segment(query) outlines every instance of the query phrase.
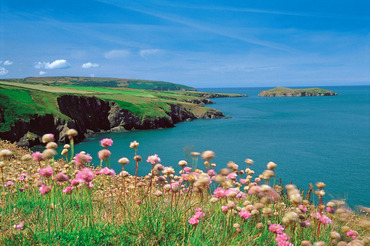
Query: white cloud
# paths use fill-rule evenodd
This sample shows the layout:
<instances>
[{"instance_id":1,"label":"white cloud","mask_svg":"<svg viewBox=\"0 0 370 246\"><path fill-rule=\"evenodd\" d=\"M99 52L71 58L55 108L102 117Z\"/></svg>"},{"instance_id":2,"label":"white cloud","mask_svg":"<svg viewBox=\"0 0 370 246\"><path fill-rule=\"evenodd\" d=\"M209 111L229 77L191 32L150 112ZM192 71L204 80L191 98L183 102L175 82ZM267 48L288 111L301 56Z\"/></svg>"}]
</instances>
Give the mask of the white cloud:
<instances>
[{"instance_id":1,"label":"white cloud","mask_svg":"<svg viewBox=\"0 0 370 246\"><path fill-rule=\"evenodd\" d=\"M87 62L86 64L85 62L82 66L82 68L87 69L91 68L95 68L100 67L100 65L96 63Z\"/></svg>"},{"instance_id":2,"label":"white cloud","mask_svg":"<svg viewBox=\"0 0 370 246\"><path fill-rule=\"evenodd\" d=\"M3 67L0 67L0 75L6 75L9 71Z\"/></svg>"},{"instance_id":3,"label":"white cloud","mask_svg":"<svg viewBox=\"0 0 370 246\"><path fill-rule=\"evenodd\" d=\"M106 52L104 53L104 57L108 59L112 59L119 58L127 57L130 53L130 51L128 50L112 50L108 52Z\"/></svg>"},{"instance_id":4,"label":"white cloud","mask_svg":"<svg viewBox=\"0 0 370 246\"><path fill-rule=\"evenodd\" d=\"M65 69L71 67L71 65L66 61L68 60L62 59L58 59L60 60L56 60L50 63L51 62L37 62L34 67L37 69Z\"/></svg>"},{"instance_id":5,"label":"white cloud","mask_svg":"<svg viewBox=\"0 0 370 246\"><path fill-rule=\"evenodd\" d=\"M95 74L90 74L90 77L95 77Z\"/></svg>"},{"instance_id":6,"label":"white cloud","mask_svg":"<svg viewBox=\"0 0 370 246\"><path fill-rule=\"evenodd\" d=\"M47 73L45 71L41 71L40 70L39 75L43 75Z\"/></svg>"},{"instance_id":7,"label":"white cloud","mask_svg":"<svg viewBox=\"0 0 370 246\"><path fill-rule=\"evenodd\" d=\"M158 53L160 50L158 49L143 49L145 50L140 50L139 52L140 56L142 56L144 58L149 55L153 55Z\"/></svg>"},{"instance_id":8,"label":"white cloud","mask_svg":"<svg viewBox=\"0 0 370 246\"><path fill-rule=\"evenodd\" d=\"M3 65L8 66L8 65L12 65L14 63L8 60L7 60L5 61L4 61Z\"/></svg>"}]
</instances>

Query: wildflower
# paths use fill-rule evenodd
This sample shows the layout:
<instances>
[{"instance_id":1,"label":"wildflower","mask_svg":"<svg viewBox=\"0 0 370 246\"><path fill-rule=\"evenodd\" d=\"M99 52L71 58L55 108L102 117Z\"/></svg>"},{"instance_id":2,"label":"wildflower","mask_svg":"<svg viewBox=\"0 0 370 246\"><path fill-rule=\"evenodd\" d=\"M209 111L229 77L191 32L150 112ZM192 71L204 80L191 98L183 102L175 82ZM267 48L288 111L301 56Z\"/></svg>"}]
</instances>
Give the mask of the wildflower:
<instances>
[{"instance_id":1,"label":"wildflower","mask_svg":"<svg viewBox=\"0 0 370 246\"><path fill-rule=\"evenodd\" d=\"M57 143L53 142L48 142L46 146L47 149L54 149L54 150L58 148L58 147Z\"/></svg>"},{"instance_id":2,"label":"wildflower","mask_svg":"<svg viewBox=\"0 0 370 246\"><path fill-rule=\"evenodd\" d=\"M235 180L237 176L237 174L235 173L229 173L231 174L227 175L227 178L230 179Z\"/></svg>"},{"instance_id":3,"label":"wildflower","mask_svg":"<svg viewBox=\"0 0 370 246\"><path fill-rule=\"evenodd\" d=\"M57 181L60 182L67 182L69 181L69 177L62 172L59 173L52 179Z\"/></svg>"},{"instance_id":4,"label":"wildflower","mask_svg":"<svg viewBox=\"0 0 370 246\"><path fill-rule=\"evenodd\" d=\"M269 170L273 169L277 167L277 164L273 162L269 162L267 165L267 167Z\"/></svg>"},{"instance_id":5,"label":"wildflower","mask_svg":"<svg viewBox=\"0 0 370 246\"><path fill-rule=\"evenodd\" d=\"M157 154L149 156L148 155L147 162L152 164L154 164L152 165L159 163L161 161Z\"/></svg>"},{"instance_id":6,"label":"wildflower","mask_svg":"<svg viewBox=\"0 0 370 246\"><path fill-rule=\"evenodd\" d=\"M75 161L76 166L78 167L82 167L87 163L92 161L92 156L91 158L90 154L86 154L82 152L80 153L75 155L74 159Z\"/></svg>"},{"instance_id":7,"label":"wildflower","mask_svg":"<svg viewBox=\"0 0 370 246\"><path fill-rule=\"evenodd\" d=\"M190 155L194 157L192 158L195 158L201 155L200 154L199 152L191 152Z\"/></svg>"},{"instance_id":8,"label":"wildflower","mask_svg":"<svg viewBox=\"0 0 370 246\"><path fill-rule=\"evenodd\" d=\"M221 209L223 213L226 213L228 211L229 207L227 206L221 206Z\"/></svg>"},{"instance_id":9,"label":"wildflower","mask_svg":"<svg viewBox=\"0 0 370 246\"><path fill-rule=\"evenodd\" d=\"M141 200L137 200L136 202L139 206L142 202Z\"/></svg>"},{"instance_id":10,"label":"wildflower","mask_svg":"<svg viewBox=\"0 0 370 246\"><path fill-rule=\"evenodd\" d=\"M112 146L113 144L113 140L108 138L104 138L106 139L102 139L100 142L100 144L101 146L106 148Z\"/></svg>"},{"instance_id":11,"label":"wildflower","mask_svg":"<svg viewBox=\"0 0 370 246\"><path fill-rule=\"evenodd\" d=\"M330 213L334 213L335 212L334 208L330 207L326 207L326 209L325 210Z\"/></svg>"},{"instance_id":12,"label":"wildflower","mask_svg":"<svg viewBox=\"0 0 370 246\"><path fill-rule=\"evenodd\" d=\"M53 149L47 149L45 150L44 150L42 154L43 158L47 160L47 159L51 159L52 158L57 154L55 150Z\"/></svg>"},{"instance_id":13,"label":"wildflower","mask_svg":"<svg viewBox=\"0 0 370 246\"><path fill-rule=\"evenodd\" d=\"M189 223L194 226L195 224L196 226L199 222L199 219L192 217L192 218L188 220L188 224Z\"/></svg>"},{"instance_id":14,"label":"wildflower","mask_svg":"<svg viewBox=\"0 0 370 246\"><path fill-rule=\"evenodd\" d=\"M284 229L284 227L282 225L278 224L271 224L268 229L272 232L275 233L283 233Z\"/></svg>"},{"instance_id":15,"label":"wildflower","mask_svg":"<svg viewBox=\"0 0 370 246\"><path fill-rule=\"evenodd\" d=\"M39 190L43 195L49 193L51 190L51 185L49 186L41 185L40 189Z\"/></svg>"},{"instance_id":16,"label":"wildflower","mask_svg":"<svg viewBox=\"0 0 370 246\"><path fill-rule=\"evenodd\" d=\"M211 170L208 170L207 174L211 177L215 176L216 174L216 173L213 169L209 169Z\"/></svg>"},{"instance_id":17,"label":"wildflower","mask_svg":"<svg viewBox=\"0 0 370 246\"><path fill-rule=\"evenodd\" d=\"M298 207L304 214L307 210L307 207L303 206L304 205L299 205Z\"/></svg>"},{"instance_id":18,"label":"wildflower","mask_svg":"<svg viewBox=\"0 0 370 246\"><path fill-rule=\"evenodd\" d=\"M44 177L50 177L53 173L53 168L51 167L47 167L40 169L39 174Z\"/></svg>"},{"instance_id":19,"label":"wildflower","mask_svg":"<svg viewBox=\"0 0 370 246\"><path fill-rule=\"evenodd\" d=\"M129 159L124 157L122 159L121 157L118 161L118 163L124 166L125 165L129 163Z\"/></svg>"},{"instance_id":20,"label":"wildflower","mask_svg":"<svg viewBox=\"0 0 370 246\"><path fill-rule=\"evenodd\" d=\"M251 215L251 214L248 210L242 211L244 210L241 211L238 213L241 218L248 219Z\"/></svg>"},{"instance_id":21,"label":"wildflower","mask_svg":"<svg viewBox=\"0 0 370 246\"><path fill-rule=\"evenodd\" d=\"M275 240L276 240L277 243L278 241L278 246L292 246L294 245L289 242L290 237L285 233L278 233Z\"/></svg>"},{"instance_id":22,"label":"wildflower","mask_svg":"<svg viewBox=\"0 0 370 246\"><path fill-rule=\"evenodd\" d=\"M15 184L11 181L6 181L8 182L4 185L7 187L12 186Z\"/></svg>"},{"instance_id":23,"label":"wildflower","mask_svg":"<svg viewBox=\"0 0 370 246\"><path fill-rule=\"evenodd\" d=\"M27 177L27 173L22 173L21 175L20 173L19 180L21 181L25 181Z\"/></svg>"},{"instance_id":24,"label":"wildflower","mask_svg":"<svg viewBox=\"0 0 370 246\"><path fill-rule=\"evenodd\" d=\"M182 161L179 161L178 165L182 167L186 166L187 165L189 164L184 160L180 160Z\"/></svg>"},{"instance_id":25,"label":"wildflower","mask_svg":"<svg viewBox=\"0 0 370 246\"><path fill-rule=\"evenodd\" d=\"M72 194L73 187L71 186L67 186L63 191L64 193L68 195Z\"/></svg>"},{"instance_id":26,"label":"wildflower","mask_svg":"<svg viewBox=\"0 0 370 246\"><path fill-rule=\"evenodd\" d=\"M24 226L25 224L23 220L21 221L20 222L20 223L16 225L12 226L16 229L19 230L23 230L24 228Z\"/></svg>"},{"instance_id":27,"label":"wildflower","mask_svg":"<svg viewBox=\"0 0 370 246\"><path fill-rule=\"evenodd\" d=\"M24 155L21 157L22 162L23 161L30 161L32 158L32 156L28 154Z\"/></svg>"},{"instance_id":28,"label":"wildflower","mask_svg":"<svg viewBox=\"0 0 370 246\"><path fill-rule=\"evenodd\" d=\"M197 211L194 215L193 217L197 218L198 219L205 217L205 213L203 211L202 213L202 208L196 208L196 212Z\"/></svg>"},{"instance_id":29,"label":"wildflower","mask_svg":"<svg viewBox=\"0 0 370 246\"><path fill-rule=\"evenodd\" d=\"M88 168L84 168L76 174L76 179L85 182L85 184L87 184L93 180L94 179L94 175L92 171Z\"/></svg>"},{"instance_id":30,"label":"wildflower","mask_svg":"<svg viewBox=\"0 0 370 246\"><path fill-rule=\"evenodd\" d=\"M50 134L44 134L42 137L42 142L44 143L48 143L54 141L54 134L48 133Z\"/></svg>"},{"instance_id":31,"label":"wildflower","mask_svg":"<svg viewBox=\"0 0 370 246\"><path fill-rule=\"evenodd\" d=\"M105 149L101 150L98 152L99 159L102 160L106 160L111 156L111 152L109 150Z\"/></svg>"},{"instance_id":32,"label":"wildflower","mask_svg":"<svg viewBox=\"0 0 370 246\"><path fill-rule=\"evenodd\" d=\"M332 220L325 215L321 215L320 220L322 224L331 224L332 222Z\"/></svg>"},{"instance_id":33,"label":"wildflower","mask_svg":"<svg viewBox=\"0 0 370 246\"><path fill-rule=\"evenodd\" d=\"M132 141L134 142L131 142L129 147L132 148L137 148L139 145L140 144L136 141Z\"/></svg>"},{"instance_id":34,"label":"wildflower","mask_svg":"<svg viewBox=\"0 0 370 246\"><path fill-rule=\"evenodd\" d=\"M186 173L190 173L192 169L191 167L185 167L184 170Z\"/></svg>"},{"instance_id":35,"label":"wildflower","mask_svg":"<svg viewBox=\"0 0 370 246\"><path fill-rule=\"evenodd\" d=\"M255 164L253 163L255 162L251 159L247 158L247 160L246 158L244 162L248 164L249 165Z\"/></svg>"},{"instance_id":36,"label":"wildflower","mask_svg":"<svg viewBox=\"0 0 370 246\"><path fill-rule=\"evenodd\" d=\"M71 137L75 137L79 134L78 133L75 129L70 129L67 131L67 135Z\"/></svg>"},{"instance_id":37,"label":"wildflower","mask_svg":"<svg viewBox=\"0 0 370 246\"><path fill-rule=\"evenodd\" d=\"M106 167L102 169L97 173L102 174L109 175L113 177L115 175L115 171L112 169L108 169L110 168Z\"/></svg>"},{"instance_id":38,"label":"wildflower","mask_svg":"<svg viewBox=\"0 0 370 246\"><path fill-rule=\"evenodd\" d=\"M224 188L218 187L219 188L215 189L214 194L216 198L221 198L226 197L226 190L222 189Z\"/></svg>"},{"instance_id":39,"label":"wildflower","mask_svg":"<svg viewBox=\"0 0 370 246\"><path fill-rule=\"evenodd\" d=\"M209 151L204 151L201 156L203 159L208 160L213 159L215 157L215 153L213 151L207 150Z\"/></svg>"}]
</instances>

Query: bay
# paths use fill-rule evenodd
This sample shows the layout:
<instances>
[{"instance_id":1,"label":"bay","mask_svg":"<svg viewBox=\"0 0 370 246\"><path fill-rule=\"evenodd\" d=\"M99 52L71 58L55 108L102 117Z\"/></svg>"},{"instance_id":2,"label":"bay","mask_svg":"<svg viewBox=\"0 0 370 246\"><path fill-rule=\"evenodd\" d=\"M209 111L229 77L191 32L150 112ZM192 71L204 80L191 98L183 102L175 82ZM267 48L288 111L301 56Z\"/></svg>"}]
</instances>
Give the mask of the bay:
<instances>
[{"instance_id":1,"label":"bay","mask_svg":"<svg viewBox=\"0 0 370 246\"><path fill-rule=\"evenodd\" d=\"M150 170L151 166L145 160L148 155L158 154L162 160L162 164L166 166L172 166L179 170L178 161L186 159L190 151L198 151L213 150L217 154L213 162L217 163L216 170L223 168L230 161L236 162L241 168L245 168L244 160L249 157L256 162L252 167L258 175L265 169L268 162L273 160L277 165L276 173L285 185L291 182L301 188L308 189L308 184L322 181L326 183L326 201L333 199L345 199L352 206L359 205L370 206L370 188L369 184L370 168L370 86L346 86L344 87L324 87L340 94L339 96L325 97L297 97L265 98L257 96L259 92L269 88L203 88L199 91L248 94L247 98L224 98L212 99L215 103L211 107L221 110L229 119L200 120L178 123L175 128L114 133L99 133L81 143L76 145L76 151L86 151L92 155L94 164L100 163L96 153L101 149L99 141L104 138L112 138L115 142L110 149L112 153L111 160L112 166L118 173L122 167L116 162L122 157L127 157L132 161L124 168L133 175L135 167L133 159L134 151L128 147L130 142L135 140L139 142L138 153L143 159L139 166L139 175L146 175ZM201 160L197 167L204 168Z\"/></svg>"}]
</instances>

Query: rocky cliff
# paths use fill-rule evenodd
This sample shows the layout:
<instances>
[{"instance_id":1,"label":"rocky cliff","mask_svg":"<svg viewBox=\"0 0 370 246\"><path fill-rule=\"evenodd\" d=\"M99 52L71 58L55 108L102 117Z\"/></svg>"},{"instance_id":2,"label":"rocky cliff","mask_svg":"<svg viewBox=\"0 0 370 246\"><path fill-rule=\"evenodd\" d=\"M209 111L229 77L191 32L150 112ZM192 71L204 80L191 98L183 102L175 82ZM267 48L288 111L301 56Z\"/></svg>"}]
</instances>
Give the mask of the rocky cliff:
<instances>
[{"instance_id":1,"label":"rocky cliff","mask_svg":"<svg viewBox=\"0 0 370 246\"><path fill-rule=\"evenodd\" d=\"M75 141L80 141L87 137L94 132L107 131L120 131L138 129L147 129L168 128L179 122L196 119L202 119L223 118L224 116L220 111L210 108L202 108L200 111L200 106L183 103L175 103L168 104L170 108L162 109L164 112L163 116L153 117L143 116L134 114L130 111L120 108L116 102L104 100L94 97L70 95L62 95L57 98L58 107L61 113L68 117L68 121L52 114L40 115L32 115L29 120L17 120L10 130L5 132L0 132L0 138L9 140L23 146L33 146L41 143L41 136L46 133L53 133L58 141L62 142L66 140L66 133L69 128L74 128L80 133ZM197 103L207 103L205 101Z\"/></svg>"}]
</instances>

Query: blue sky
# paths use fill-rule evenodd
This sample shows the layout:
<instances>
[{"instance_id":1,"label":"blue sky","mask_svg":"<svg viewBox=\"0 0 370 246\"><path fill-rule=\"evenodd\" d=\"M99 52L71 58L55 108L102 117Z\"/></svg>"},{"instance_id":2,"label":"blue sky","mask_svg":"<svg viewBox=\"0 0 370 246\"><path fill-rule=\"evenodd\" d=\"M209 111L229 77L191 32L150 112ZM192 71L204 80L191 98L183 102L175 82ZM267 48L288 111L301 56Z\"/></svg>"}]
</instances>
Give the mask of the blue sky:
<instances>
[{"instance_id":1,"label":"blue sky","mask_svg":"<svg viewBox=\"0 0 370 246\"><path fill-rule=\"evenodd\" d=\"M19 78L33 76L57 76L61 75L130 78L168 81L198 87L236 87L259 86L361 85L370 84L370 4L369 0L357 1L338 0L282 1L269 0L217 1L213 0L195 1L154 0L148 1L101 0L97 1L73 0L31 1L1 0L0 11L0 78Z\"/></svg>"}]
</instances>

